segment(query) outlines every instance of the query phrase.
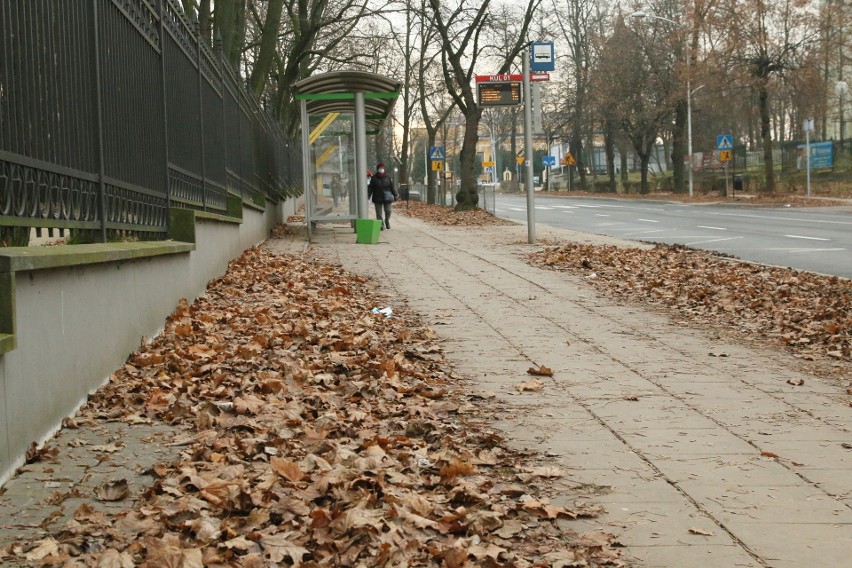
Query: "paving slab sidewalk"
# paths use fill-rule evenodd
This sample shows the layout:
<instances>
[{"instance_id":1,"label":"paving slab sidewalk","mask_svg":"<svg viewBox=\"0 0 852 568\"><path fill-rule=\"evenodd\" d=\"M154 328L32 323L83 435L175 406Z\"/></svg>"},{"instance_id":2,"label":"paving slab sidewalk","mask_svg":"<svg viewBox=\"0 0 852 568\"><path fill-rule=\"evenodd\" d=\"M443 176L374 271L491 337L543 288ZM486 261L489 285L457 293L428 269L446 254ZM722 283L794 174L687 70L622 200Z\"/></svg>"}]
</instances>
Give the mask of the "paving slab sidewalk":
<instances>
[{"instance_id":1,"label":"paving slab sidewalk","mask_svg":"<svg viewBox=\"0 0 852 568\"><path fill-rule=\"evenodd\" d=\"M384 290L422 314L446 341L447 354L458 370L470 377L472 387L490 395L505 408L499 424L512 444L553 455L566 473L565 483L594 495L608 510L591 524L610 523L634 564L646 567L848 567L852 553L852 452L842 445L852 442L852 409L843 388L805 373L791 357L725 340L711 330L689 328L658 313L604 298L577 276L531 267L522 257L537 247L526 244L525 226L443 228L395 214L393 229L382 233L379 245L357 245L353 231L346 225L319 225L310 250L356 273L376 278ZM555 372L542 391L520 393L516 386L529 379L527 368L544 364ZM615 240L540 226L539 238L611 243ZM300 253L307 243L289 238L269 241L267 248L284 253ZM793 387L786 380L802 378L805 385Z\"/></svg>"}]
</instances>

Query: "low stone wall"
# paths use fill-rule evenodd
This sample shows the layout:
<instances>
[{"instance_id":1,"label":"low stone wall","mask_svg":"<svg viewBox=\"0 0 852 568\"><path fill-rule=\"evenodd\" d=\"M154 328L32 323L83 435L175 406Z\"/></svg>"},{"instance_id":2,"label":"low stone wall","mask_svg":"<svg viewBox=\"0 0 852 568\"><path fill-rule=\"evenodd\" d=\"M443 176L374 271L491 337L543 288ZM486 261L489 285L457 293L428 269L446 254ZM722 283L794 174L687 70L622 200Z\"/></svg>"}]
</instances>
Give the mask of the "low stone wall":
<instances>
[{"instance_id":1,"label":"low stone wall","mask_svg":"<svg viewBox=\"0 0 852 568\"><path fill-rule=\"evenodd\" d=\"M203 293L209 281L224 274L228 261L267 238L272 227L297 209L295 203L267 204L265 208L244 204L241 218L183 212L178 233L192 239L177 241L36 247L0 250L0 392L0 485L23 463L28 448L49 438L65 418L73 413L143 341L161 332L165 319L182 297L191 301Z\"/></svg>"}]
</instances>

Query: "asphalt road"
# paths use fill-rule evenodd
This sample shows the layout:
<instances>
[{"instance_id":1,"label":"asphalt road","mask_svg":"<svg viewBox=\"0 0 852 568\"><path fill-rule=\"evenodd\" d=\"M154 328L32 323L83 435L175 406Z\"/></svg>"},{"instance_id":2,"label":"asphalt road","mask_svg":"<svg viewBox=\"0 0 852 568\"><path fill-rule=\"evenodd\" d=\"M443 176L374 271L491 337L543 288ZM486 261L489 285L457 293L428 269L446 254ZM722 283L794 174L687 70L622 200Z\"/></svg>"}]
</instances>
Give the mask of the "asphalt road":
<instances>
[{"instance_id":1,"label":"asphalt road","mask_svg":"<svg viewBox=\"0 0 852 568\"><path fill-rule=\"evenodd\" d=\"M596 234L614 236L630 240L684 245L700 249L721 252L751 261L852 278L852 207L786 208L760 208L752 206L717 204L685 204L661 201L628 201L616 199L542 197L536 193L535 206L535 222ZM496 214L501 217L522 221L527 219L525 195L497 195Z\"/></svg>"}]
</instances>

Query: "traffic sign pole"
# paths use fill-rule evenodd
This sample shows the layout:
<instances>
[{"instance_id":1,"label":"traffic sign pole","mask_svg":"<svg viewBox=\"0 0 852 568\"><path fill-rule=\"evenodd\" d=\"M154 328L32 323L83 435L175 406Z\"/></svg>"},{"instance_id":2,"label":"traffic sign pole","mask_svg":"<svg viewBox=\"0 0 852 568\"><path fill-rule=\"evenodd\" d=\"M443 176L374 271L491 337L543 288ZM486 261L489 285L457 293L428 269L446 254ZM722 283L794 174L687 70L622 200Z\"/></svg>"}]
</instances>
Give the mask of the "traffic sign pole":
<instances>
[{"instance_id":1,"label":"traffic sign pole","mask_svg":"<svg viewBox=\"0 0 852 568\"><path fill-rule=\"evenodd\" d=\"M810 128L811 124L809 121L805 121L806 145L806 191L807 197L811 197L810 162Z\"/></svg>"},{"instance_id":2,"label":"traffic sign pole","mask_svg":"<svg viewBox=\"0 0 852 568\"><path fill-rule=\"evenodd\" d=\"M527 201L528 242L532 245L535 241L535 218L534 203L533 170L532 127L532 118L531 99L530 70L531 47L528 45L523 56L523 84L524 106L524 139L526 170L525 181Z\"/></svg>"}]
</instances>

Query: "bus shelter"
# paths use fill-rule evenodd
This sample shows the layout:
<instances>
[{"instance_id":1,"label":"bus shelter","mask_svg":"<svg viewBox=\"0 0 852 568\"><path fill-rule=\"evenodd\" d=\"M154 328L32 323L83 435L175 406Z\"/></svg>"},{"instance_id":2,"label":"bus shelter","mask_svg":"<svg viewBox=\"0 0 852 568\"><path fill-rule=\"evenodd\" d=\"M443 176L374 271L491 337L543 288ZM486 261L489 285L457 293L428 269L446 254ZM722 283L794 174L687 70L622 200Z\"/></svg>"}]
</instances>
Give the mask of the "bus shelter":
<instances>
[{"instance_id":1,"label":"bus shelter","mask_svg":"<svg viewBox=\"0 0 852 568\"><path fill-rule=\"evenodd\" d=\"M294 86L295 97L300 103L301 114L305 208L309 240L317 223L348 221L354 225L354 220L370 218L367 194L367 136L377 134L385 123L400 92L401 83L374 73L359 71L343 71L320 74L296 82Z\"/></svg>"}]
</instances>

